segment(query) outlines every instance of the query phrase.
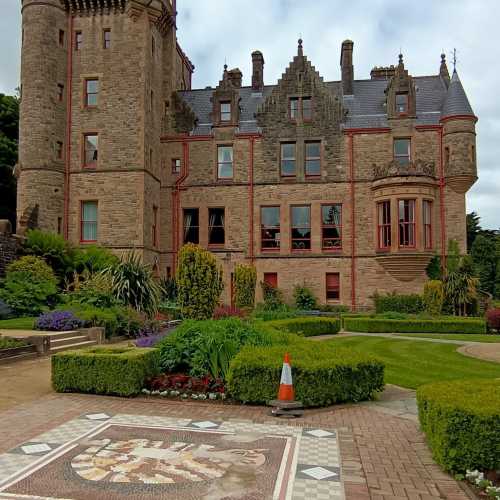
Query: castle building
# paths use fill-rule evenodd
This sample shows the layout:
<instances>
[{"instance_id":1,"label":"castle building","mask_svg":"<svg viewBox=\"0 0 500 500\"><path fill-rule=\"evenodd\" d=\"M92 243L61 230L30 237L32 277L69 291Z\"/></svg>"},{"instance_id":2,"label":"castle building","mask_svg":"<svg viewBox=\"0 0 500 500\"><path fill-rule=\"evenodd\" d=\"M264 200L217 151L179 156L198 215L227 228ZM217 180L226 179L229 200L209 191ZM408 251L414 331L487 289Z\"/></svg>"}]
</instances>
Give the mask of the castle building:
<instances>
[{"instance_id":1,"label":"castle building","mask_svg":"<svg viewBox=\"0 0 500 500\"><path fill-rule=\"evenodd\" d=\"M176 0L23 0L22 92L18 182L18 218L21 226L28 221L47 231L59 232L75 245L99 244L121 253L134 249L161 275L174 274L179 248L186 242L199 243L217 255L225 274L224 302L231 302L231 279L236 263L254 263L259 280L278 285L290 300L296 284L307 284L322 303L342 304L355 308L370 307L373 292L420 292L426 279L425 269L433 255L445 257L448 240L457 240L462 251L466 251L465 194L477 178L474 115L456 71L450 77L443 54L437 75L414 76L409 73L401 54L395 66L374 67L368 79L354 79L353 41L343 41L340 53L341 81L326 82L304 54L302 40L281 78L273 85L264 85L264 55L253 51L251 86L243 87L241 70L224 67L222 78L214 88L191 89L193 65L176 42Z\"/></svg>"}]
</instances>

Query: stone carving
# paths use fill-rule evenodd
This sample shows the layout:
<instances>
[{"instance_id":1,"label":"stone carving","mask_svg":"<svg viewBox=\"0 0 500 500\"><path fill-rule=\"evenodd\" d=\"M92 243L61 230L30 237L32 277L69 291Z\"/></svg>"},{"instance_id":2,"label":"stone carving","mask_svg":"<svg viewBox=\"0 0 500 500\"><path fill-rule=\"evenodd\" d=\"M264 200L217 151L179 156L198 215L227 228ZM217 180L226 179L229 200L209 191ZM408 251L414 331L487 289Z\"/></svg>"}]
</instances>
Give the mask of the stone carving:
<instances>
[{"instance_id":1,"label":"stone carving","mask_svg":"<svg viewBox=\"0 0 500 500\"><path fill-rule=\"evenodd\" d=\"M395 160L383 165L379 165L373 164L373 173L374 179L379 179L387 177L404 176L420 176L435 177L435 162L431 161L426 161L419 159L411 161L407 164L401 164Z\"/></svg>"}]
</instances>

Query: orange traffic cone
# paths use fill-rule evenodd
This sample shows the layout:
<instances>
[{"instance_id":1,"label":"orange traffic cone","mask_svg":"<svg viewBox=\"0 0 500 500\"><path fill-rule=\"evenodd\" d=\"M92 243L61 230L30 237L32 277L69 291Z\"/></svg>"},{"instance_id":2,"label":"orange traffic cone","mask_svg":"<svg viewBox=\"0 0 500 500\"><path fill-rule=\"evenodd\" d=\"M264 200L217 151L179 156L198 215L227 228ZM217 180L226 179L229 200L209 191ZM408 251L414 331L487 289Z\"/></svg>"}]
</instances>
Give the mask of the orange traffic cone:
<instances>
[{"instance_id":1,"label":"orange traffic cone","mask_svg":"<svg viewBox=\"0 0 500 500\"><path fill-rule=\"evenodd\" d=\"M278 400L283 401L294 401L294 397L295 397L293 385L289 353L285 353L281 376L280 385L278 395Z\"/></svg>"}]
</instances>

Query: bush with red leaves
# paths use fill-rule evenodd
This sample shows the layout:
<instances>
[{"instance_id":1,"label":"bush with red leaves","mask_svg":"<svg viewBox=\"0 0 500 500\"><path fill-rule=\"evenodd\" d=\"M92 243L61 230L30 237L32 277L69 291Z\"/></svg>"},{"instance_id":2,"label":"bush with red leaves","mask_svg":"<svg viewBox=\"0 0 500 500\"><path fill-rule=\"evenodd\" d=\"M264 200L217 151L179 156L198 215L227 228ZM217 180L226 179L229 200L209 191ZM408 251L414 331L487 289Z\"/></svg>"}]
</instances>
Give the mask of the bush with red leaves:
<instances>
[{"instance_id":1,"label":"bush with red leaves","mask_svg":"<svg viewBox=\"0 0 500 500\"><path fill-rule=\"evenodd\" d=\"M152 378L147 382L146 387L153 391L177 390L183 392L205 393L216 392L223 393L225 389L222 379L215 380L207 376L202 378L198 378L183 374L164 374Z\"/></svg>"},{"instance_id":2,"label":"bush with red leaves","mask_svg":"<svg viewBox=\"0 0 500 500\"><path fill-rule=\"evenodd\" d=\"M500 332L500 308L496 308L494 309L490 309L487 313L487 321L489 328L496 331L496 332Z\"/></svg>"}]
</instances>

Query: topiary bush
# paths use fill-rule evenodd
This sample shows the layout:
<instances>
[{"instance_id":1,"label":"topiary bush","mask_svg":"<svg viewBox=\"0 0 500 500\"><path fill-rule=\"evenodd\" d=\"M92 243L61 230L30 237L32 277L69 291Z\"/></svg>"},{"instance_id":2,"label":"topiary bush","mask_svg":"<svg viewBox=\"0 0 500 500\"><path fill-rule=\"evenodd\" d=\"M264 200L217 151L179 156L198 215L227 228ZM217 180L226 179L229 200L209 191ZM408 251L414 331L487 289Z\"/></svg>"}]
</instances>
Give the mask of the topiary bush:
<instances>
[{"instance_id":1,"label":"topiary bush","mask_svg":"<svg viewBox=\"0 0 500 500\"><path fill-rule=\"evenodd\" d=\"M441 319L395 319L360 317L346 317L343 318L343 326L346 331L355 332L378 333L447 333L470 334L482 334L486 333L486 324L484 320L480 319L449 319L445 318Z\"/></svg>"},{"instance_id":2,"label":"topiary bush","mask_svg":"<svg viewBox=\"0 0 500 500\"><path fill-rule=\"evenodd\" d=\"M426 312L433 316L439 316L442 312L444 301L444 289L443 282L439 280L430 280L425 283L424 287L424 291L423 300Z\"/></svg>"},{"instance_id":3,"label":"topiary bush","mask_svg":"<svg viewBox=\"0 0 500 500\"><path fill-rule=\"evenodd\" d=\"M222 270L218 264L214 255L200 246L189 243L182 247L179 253L179 259L176 277L177 289L177 300L184 318L201 320L211 318L220 298L223 289Z\"/></svg>"},{"instance_id":4,"label":"topiary bush","mask_svg":"<svg viewBox=\"0 0 500 500\"><path fill-rule=\"evenodd\" d=\"M72 311L53 311L40 315L35 322L35 330L52 331L66 331L75 330L83 327L86 322L76 317Z\"/></svg>"},{"instance_id":5,"label":"topiary bush","mask_svg":"<svg viewBox=\"0 0 500 500\"><path fill-rule=\"evenodd\" d=\"M467 470L479 470L483 471L498 470L500 466L500 379L485 379L433 383L419 387L417 391L417 400L421 427L426 436L434 458L446 471L463 473Z\"/></svg>"},{"instance_id":6,"label":"topiary bush","mask_svg":"<svg viewBox=\"0 0 500 500\"><path fill-rule=\"evenodd\" d=\"M57 279L52 269L42 258L34 256L24 256L8 265L6 271L6 276L0 289L0 297L12 310L16 316L33 316L37 315L49 306L55 302L57 293Z\"/></svg>"},{"instance_id":7,"label":"topiary bush","mask_svg":"<svg viewBox=\"0 0 500 500\"><path fill-rule=\"evenodd\" d=\"M234 293L235 305L239 308L244 308L253 309L255 302L256 274L256 270L254 266L239 264L235 266L234 275L234 282L235 288Z\"/></svg>"},{"instance_id":8,"label":"topiary bush","mask_svg":"<svg viewBox=\"0 0 500 500\"><path fill-rule=\"evenodd\" d=\"M355 402L372 398L376 392L384 388L384 364L375 358L343 348L334 347L329 344L308 341L303 339L292 340L296 336L291 335L291 343L266 347L246 346L231 360L227 384L228 390L232 397L242 402L262 404L276 398L279 386L284 353L289 352L291 356L292 373L296 399L303 402L305 407L326 406L343 402Z\"/></svg>"},{"instance_id":9,"label":"topiary bush","mask_svg":"<svg viewBox=\"0 0 500 500\"><path fill-rule=\"evenodd\" d=\"M130 396L138 394L144 386L146 379L158 374L158 361L159 353L157 349L139 348L132 347L126 348L102 348L102 347L76 351L65 351L52 356L52 386L58 392L78 392L124 396Z\"/></svg>"},{"instance_id":10,"label":"topiary bush","mask_svg":"<svg viewBox=\"0 0 500 500\"><path fill-rule=\"evenodd\" d=\"M500 308L494 308L496 309L492 309L488 310L486 315L488 327L492 330L497 331L495 332L500 332Z\"/></svg>"},{"instance_id":11,"label":"topiary bush","mask_svg":"<svg viewBox=\"0 0 500 500\"><path fill-rule=\"evenodd\" d=\"M316 298L311 290L307 287L303 285L296 285L293 293L295 305L298 309L307 310L312 310L316 308L317 302Z\"/></svg>"},{"instance_id":12,"label":"topiary bush","mask_svg":"<svg viewBox=\"0 0 500 500\"><path fill-rule=\"evenodd\" d=\"M340 331L341 323L340 318L330 317L298 317L298 318L269 321L267 325L278 330L283 330L303 336L329 335L336 334Z\"/></svg>"},{"instance_id":13,"label":"topiary bush","mask_svg":"<svg viewBox=\"0 0 500 500\"><path fill-rule=\"evenodd\" d=\"M381 295L376 292L373 297L376 313L395 312L414 314L420 313L424 311L424 303L421 295L415 294L410 294L406 295L402 294L397 294L396 291L385 295Z\"/></svg>"}]
</instances>

